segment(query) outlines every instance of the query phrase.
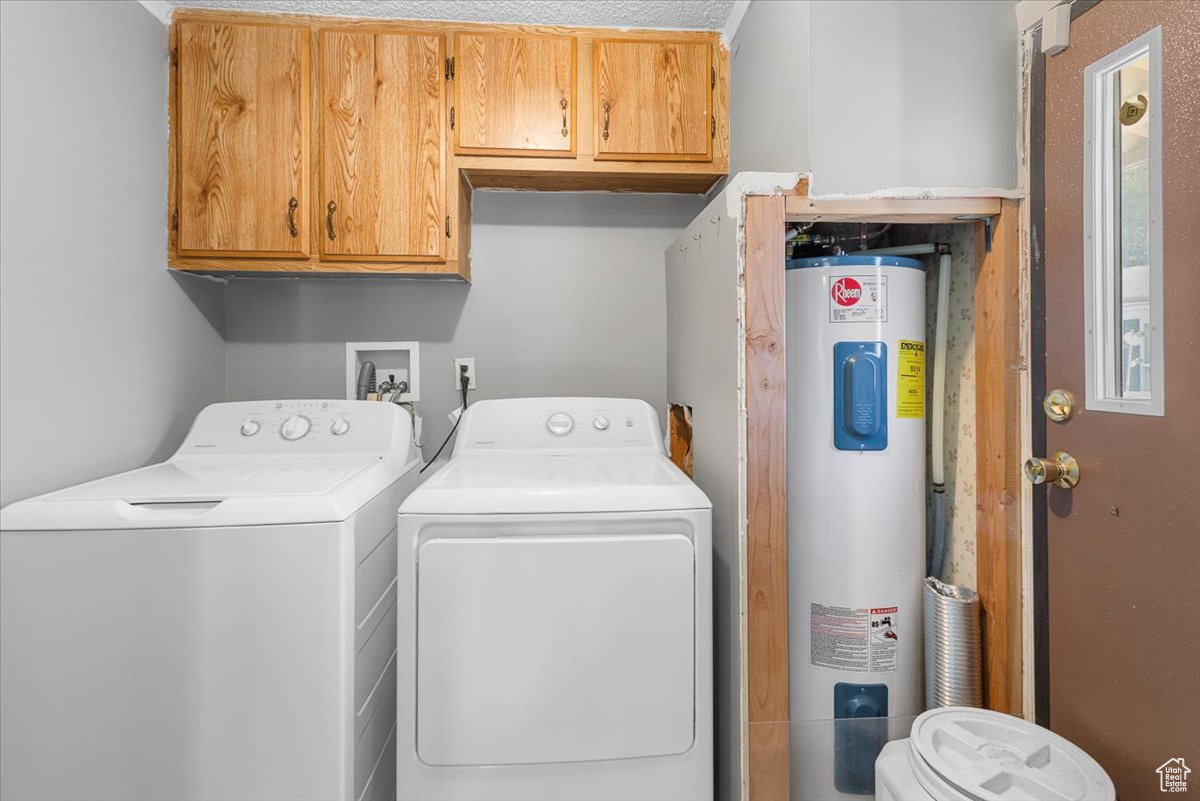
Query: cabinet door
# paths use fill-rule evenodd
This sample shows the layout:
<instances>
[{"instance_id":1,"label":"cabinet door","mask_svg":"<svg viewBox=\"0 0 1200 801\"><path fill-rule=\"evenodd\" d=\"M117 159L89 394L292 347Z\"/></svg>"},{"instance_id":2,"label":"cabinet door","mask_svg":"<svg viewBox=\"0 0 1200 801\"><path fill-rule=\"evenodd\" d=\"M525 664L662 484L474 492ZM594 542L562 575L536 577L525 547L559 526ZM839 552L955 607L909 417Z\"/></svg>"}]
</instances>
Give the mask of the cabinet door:
<instances>
[{"instance_id":1,"label":"cabinet door","mask_svg":"<svg viewBox=\"0 0 1200 801\"><path fill-rule=\"evenodd\" d=\"M178 117L177 206L179 251L185 254L241 256L306 256L309 250L308 175L309 151L309 32L298 27L180 22L178 32L177 107Z\"/></svg>"},{"instance_id":2,"label":"cabinet door","mask_svg":"<svg viewBox=\"0 0 1200 801\"><path fill-rule=\"evenodd\" d=\"M321 127L321 249L323 257L360 260L409 261L444 259L447 239L446 226L444 126L444 37L433 35L326 30L320 33Z\"/></svg>"},{"instance_id":3,"label":"cabinet door","mask_svg":"<svg viewBox=\"0 0 1200 801\"><path fill-rule=\"evenodd\" d=\"M711 46L705 42L597 40L593 46L595 99L594 103L596 159L611 159L662 161L711 161L713 68Z\"/></svg>"},{"instance_id":4,"label":"cabinet door","mask_svg":"<svg viewBox=\"0 0 1200 801\"><path fill-rule=\"evenodd\" d=\"M571 156L575 150L575 100L576 49L574 37L530 36L479 33L457 35L454 80L457 117L455 132L456 153L480 155Z\"/></svg>"}]
</instances>

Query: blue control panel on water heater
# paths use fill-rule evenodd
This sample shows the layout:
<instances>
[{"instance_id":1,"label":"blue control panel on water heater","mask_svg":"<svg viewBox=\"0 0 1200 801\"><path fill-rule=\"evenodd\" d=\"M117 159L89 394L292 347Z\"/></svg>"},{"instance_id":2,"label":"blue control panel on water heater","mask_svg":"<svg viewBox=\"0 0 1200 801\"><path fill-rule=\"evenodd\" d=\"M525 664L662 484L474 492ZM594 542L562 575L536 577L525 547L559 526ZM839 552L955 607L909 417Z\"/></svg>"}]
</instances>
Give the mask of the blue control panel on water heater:
<instances>
[{"instance_id":1,"label":"blue control panel on water heater","mask_svg":"<svg viewBox=\"0 0 1200 801\"><path fill-rule=\"evenodd\" d=\"M887 348L885 342L838 342L834 347L834 445L839 450L862 451L880 451L886 449L888 432L887 379Z\"/></svg>"}]
</instances>

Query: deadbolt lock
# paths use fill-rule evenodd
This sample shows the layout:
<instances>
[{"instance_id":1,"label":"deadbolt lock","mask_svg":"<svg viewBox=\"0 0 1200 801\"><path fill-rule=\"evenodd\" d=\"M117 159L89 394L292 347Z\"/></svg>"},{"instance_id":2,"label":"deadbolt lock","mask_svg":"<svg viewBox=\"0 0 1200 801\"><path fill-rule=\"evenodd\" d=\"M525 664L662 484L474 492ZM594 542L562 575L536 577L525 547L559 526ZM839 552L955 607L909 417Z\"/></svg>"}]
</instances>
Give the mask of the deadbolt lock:
<instances>
[{"instance_id":1,"label":"deadbolt lock","mask_svg":"<svg viewBox=\"0 0 1200 801\"><path fill-rule=\"evenodd\" d=\"M1065 422L1073 416L1076 408L1075 401L1071 393L1062 389L1052 389L1045 397L1043 401L1043 408L1047 417L1054 422Z\"/></svg>"},{"instance_id":2,"label":"deadbolt lock","mask_svg":"<svg viewBox=\"0 0 1200 801\"><path fill-rule=\"evenodd\" d=\"M1080 471L1078 463L1075 458L1064 452L1056 452L1050 459L1035 457L1026 460L1024 467L1024 473L1027 479L1036 485L1050 483L1064 489L1072 489L1079 483Z\"/></svg>"}]
</instances>

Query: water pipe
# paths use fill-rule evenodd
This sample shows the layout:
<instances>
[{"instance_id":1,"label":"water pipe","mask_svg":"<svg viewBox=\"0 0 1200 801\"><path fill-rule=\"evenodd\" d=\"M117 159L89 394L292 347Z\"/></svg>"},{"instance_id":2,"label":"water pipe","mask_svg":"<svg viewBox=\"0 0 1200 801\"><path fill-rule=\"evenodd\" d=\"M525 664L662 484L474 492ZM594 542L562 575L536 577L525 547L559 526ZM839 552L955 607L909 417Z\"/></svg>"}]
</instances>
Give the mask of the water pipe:
<instances>
[{"instance_id":1,"label":"water pipe","mask_svg":"<svg viewBox=\"0 0 1200 801\"><path fill-rule=\"evenodd\" d=\"M929 575L942 580L946 550L945 492L945 434L944 430L946 359L949 293L952 257L948 245L938 244L939 260L938 290L935 322L931 433L931 468L934 520L933 540L929 568Z\"/></svg>"}]
</instances>

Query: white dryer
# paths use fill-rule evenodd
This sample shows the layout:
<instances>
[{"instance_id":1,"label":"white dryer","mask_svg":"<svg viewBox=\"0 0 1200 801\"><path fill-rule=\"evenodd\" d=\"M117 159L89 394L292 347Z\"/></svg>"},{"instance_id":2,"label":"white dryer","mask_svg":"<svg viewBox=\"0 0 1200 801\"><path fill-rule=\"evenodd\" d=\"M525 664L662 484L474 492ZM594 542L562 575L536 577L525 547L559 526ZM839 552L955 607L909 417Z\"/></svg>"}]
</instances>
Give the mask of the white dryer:
<instances>
[{"instance_id":1,"label":"white dryer","mask_svg":"<svg viewBox=\"0 0 1200 801\"><path fill-rule=\"evenodd\" d=\"M390 799L394 792L396 573L395 510L419 480L409 414L394 404L321 400L220 403L203 409L176 454L165 462L10 505L0 512L0 793L3 799Z\"/></svg>"},{"instance_id":2,"label":"white dryer","mask_svg":"<svg viewBox=\"0 0 1200 801\"><path fill-rule=\"evenodd\" d=\"M658 799L711 800L713 791L712 714L711 503L666 456L656 414L643 401L605 398L542 398L477 402L465 412L451 461L406 499L400 510L397 768L399 801Z\"/></svg>"}]
</instances>

